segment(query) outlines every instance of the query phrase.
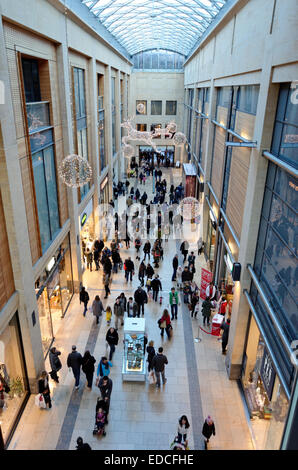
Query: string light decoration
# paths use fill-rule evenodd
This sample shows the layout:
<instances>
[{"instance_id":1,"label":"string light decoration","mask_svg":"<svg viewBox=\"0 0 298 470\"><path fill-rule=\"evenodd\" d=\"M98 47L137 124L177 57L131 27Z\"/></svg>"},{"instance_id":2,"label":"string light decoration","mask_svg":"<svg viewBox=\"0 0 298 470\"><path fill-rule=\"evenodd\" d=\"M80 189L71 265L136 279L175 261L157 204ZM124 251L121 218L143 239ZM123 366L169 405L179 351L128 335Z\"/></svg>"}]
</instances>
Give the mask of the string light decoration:
<instances>
[{"instance_id":1,"label":"string light decoration","mask_svg":"<svg viewBox=\"0 0 298 470\"><path fill-rule=\"evenodd\" d=\"M83 186L91 180L92 174L92 170L90 165L87 160L80 156L75 154L71 154L63 159L58 169L59 175L66 185L73 188L77 188Z\"/></svg>"},{"instance_id":2,"label":"string light decoration","mask_svg":"<svg viewBox=\"0 0 298 470\"><path fill-rule=\"evenodd\" d=\"M169 133L173 134L177 132L177 124L173 121L171 121L171 122L167 124L166 129Z\"/></svg>"},{"instance_id":3,"label":"string light decoration","mask_svg":"<svg viewBox=\"0 0 298 470\"><path fill-rule=\"evenodd\" d=\"M194 220L197 224L200 220L200 204L198 200L196 198L192 197L186 197L181 201L180 206L180 212L185 220Z\"/></svg>"},{"instance_id":4,"label":"string light decoration","mask_svg":"<svg viewBox=\"0 0 298 470\"><path fill-rule=\"evenodd\" d=\"M181 132L176 132L173 138L173 140L175 144L176 145L180 145L185 143L186 141L186 136Z\"/></svg>"}]
</instances>

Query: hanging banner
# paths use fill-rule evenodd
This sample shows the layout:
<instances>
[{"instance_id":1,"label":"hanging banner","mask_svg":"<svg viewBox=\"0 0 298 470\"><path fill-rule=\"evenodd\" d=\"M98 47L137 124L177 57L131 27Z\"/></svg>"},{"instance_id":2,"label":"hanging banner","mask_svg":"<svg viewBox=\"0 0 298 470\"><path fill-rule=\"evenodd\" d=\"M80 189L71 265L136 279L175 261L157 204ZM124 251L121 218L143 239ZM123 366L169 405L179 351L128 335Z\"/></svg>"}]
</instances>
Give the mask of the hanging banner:
<instances>
[{"instance_id":1,"label":"hanging banner","mask_svg":"<svg viewBox=\"0 0 298 470\"><path fill-rule=\"evenodd\" d=\"M212 272L209 271L203 268L201 268L201 281L200 298L204 299L205 301L206 297L206 289L212 280L213 276Z\"/></svg>"}]
</instances>

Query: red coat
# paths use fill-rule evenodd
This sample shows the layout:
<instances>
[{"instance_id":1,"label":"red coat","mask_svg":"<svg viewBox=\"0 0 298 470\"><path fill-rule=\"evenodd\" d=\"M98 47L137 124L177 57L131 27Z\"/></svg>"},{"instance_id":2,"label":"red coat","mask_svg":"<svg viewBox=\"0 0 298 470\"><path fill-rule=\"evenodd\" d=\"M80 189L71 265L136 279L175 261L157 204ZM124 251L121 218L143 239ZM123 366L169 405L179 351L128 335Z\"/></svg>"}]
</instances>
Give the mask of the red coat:
<instances>
[{"instance_id":1,"label":"red coat","mask_svg":"<svg viewBox=\"0 0 298 470\"><path fill-rule=\"evenodd\" d=\"M170 315L166 316L164 314L161 318L161 323L165 321L166 321L166 325L169 326L171 323L171 319Z\"/></svg>"}]
</instances>

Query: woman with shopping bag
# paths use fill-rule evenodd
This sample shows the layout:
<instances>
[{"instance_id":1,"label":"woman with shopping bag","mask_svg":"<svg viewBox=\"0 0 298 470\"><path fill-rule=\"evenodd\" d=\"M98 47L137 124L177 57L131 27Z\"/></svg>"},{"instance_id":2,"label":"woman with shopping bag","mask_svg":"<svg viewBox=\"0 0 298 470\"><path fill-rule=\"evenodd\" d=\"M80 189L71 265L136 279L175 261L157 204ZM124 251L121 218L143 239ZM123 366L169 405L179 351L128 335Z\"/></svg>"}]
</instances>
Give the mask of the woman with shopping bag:
<instances>
[{"instance_id":1,"label":"woman with shopping bag","mask_svg":"<svg viewBox=\"0 0 298 470\"><path fill-rule=\"evenodd\" d=\"M50 393L49 383L49 379L48 375L46 371L41 372L41 377L38 382L38 387L39 393L42 397L43 398L39 397L40 404L39 407L42 408L46 408L46 407L50 408L52 407ZM41 402L44 401L44 404Z\"/></svg>"}]
</instances>

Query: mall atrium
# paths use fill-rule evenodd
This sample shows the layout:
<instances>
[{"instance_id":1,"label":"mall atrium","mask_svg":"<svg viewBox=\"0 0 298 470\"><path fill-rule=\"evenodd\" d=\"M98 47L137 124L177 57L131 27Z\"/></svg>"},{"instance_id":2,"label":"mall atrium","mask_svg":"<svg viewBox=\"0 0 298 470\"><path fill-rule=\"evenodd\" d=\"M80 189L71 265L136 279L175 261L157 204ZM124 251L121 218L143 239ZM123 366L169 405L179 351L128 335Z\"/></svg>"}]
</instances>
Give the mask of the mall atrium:
<instances>
[{"instance_id":1,"label":"mall atrium","mask_svg":"<svg viewBox=\"0 0 298 470\"><path fill-rule=\"evenodd\" d=\"M298 419L298 263L298 0L0 0L0 450L74 450L88 444L92 450L233 450L298 450Z\"/></svg>"}]
</instances>

